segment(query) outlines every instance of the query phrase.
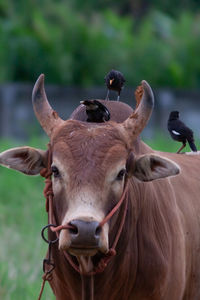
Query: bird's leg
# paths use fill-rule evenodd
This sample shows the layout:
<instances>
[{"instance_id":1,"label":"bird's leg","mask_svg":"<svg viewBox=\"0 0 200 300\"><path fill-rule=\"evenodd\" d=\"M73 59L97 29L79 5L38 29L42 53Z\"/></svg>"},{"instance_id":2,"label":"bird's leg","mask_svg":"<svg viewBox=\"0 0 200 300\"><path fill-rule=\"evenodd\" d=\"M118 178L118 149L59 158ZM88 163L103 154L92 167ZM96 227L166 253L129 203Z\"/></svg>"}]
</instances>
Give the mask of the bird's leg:
<instances>
[{"instance_id":1,"label":"bird's leg","mask_svg":"<svg viewBox=\"0 0 200 300\"><path fill-rule=\"evenodd\" d=\"M107 94L105 100L109 100L109 90L108 88Z\"/></svg>"},{"instance_id":2,"label":"bird's leg","mask_svg":"<svg viewBox=\"0 0 200 300\"><path fill-rule=\"evenodd\" d=\"M120 92L118 92L117 102L118 100L119 102L120 96Z\"/></svg>"},{"instance_id":3,"label":"bird's leg","mask_svg":"<svg viewBox=\"0 0 200 300\"><path fill-rule=\"evenodd\" d=\"M177 152L177 153L181 153L180 152L186 145L186 143L183 143L183 144Z\"/></svg>"}]
</instances>

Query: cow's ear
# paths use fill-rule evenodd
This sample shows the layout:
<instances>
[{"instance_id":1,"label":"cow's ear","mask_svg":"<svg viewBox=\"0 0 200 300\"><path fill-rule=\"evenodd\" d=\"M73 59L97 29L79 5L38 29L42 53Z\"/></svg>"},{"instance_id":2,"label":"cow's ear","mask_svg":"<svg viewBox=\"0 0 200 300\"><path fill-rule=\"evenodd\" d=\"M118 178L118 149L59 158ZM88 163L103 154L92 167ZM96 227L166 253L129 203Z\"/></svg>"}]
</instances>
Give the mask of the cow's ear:
<instances>
[{"instance_id":1,"label":"cow's ear","mask_svg":"<svg viewBox=\"0 0 200 300\"><path fill-rule=\"evenodd\" d=\"M135 159L135 165L133 175L138 179L141 181L150 181L171 176L174 176L180 173L180 169L178 165L174 162L166 158L156 155L152 154L148 154Z\"/></svg>"},{"instance_id":2,"label":"cow's ear","mask_svg":"<svg viewBox=\"0 0 200 300\"><path fill-rule=\"evenodd\" d=\"M35 175L39 174L41 169L45 167L46 157L46 151L29 147L28 146L24 146L24 147L13 148L8 150L1 153L0 154L0 164L4 166L9 168L14 169L28 175Z\"/></svg>"}]
</instances>

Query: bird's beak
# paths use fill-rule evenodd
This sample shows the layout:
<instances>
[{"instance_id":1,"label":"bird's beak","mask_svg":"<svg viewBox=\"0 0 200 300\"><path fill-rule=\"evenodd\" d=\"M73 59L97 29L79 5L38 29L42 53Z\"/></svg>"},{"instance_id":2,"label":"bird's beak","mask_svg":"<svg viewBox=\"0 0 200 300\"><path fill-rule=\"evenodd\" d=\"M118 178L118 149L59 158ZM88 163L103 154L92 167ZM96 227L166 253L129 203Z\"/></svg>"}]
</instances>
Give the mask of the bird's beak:
<instances>
[{"instance_id":1,"label":"bird's beak","mask_svg":"<svg viewBox=\"0 0 200 300\"><path fill-rule=\"evenodd\" d=\"M110 85L112 85L112 84L114 80L115 79L111 79L110 81Z\"/></svg>"}]
</instances>

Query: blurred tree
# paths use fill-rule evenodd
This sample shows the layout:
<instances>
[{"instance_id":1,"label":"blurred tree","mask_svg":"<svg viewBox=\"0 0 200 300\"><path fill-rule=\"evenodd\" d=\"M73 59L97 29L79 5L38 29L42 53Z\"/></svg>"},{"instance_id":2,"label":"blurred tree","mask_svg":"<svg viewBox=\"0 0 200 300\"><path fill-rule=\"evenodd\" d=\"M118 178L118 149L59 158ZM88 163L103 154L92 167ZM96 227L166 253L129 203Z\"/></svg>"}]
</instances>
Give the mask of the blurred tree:
<instances>
[{"instance_id":1,"label":"blurred tree","mask_svg":"<svg viewBox=\"0 0 200 300\"><path fill-rule=\"evenodd\" d=\"M139 20L142 20L144 16L153 10L157 10L161 11L166 14L177 17L181 12L185 11L189 11L194 12L199 9L200 5L200 0L164 0L166 1L154 0L150 1L146 0L102 0L98 1L88 0L82 1L78 0L74 0L72 6L77 10L86 12L97 11L101 11L107 9L111 9L116 12L122 15L130 15Z\"/></svg>"},{"instance_id":2,"label":"blurred tree","mask_svg":"<svg viewBox=\"0 0 200 300\"><path fill-rule=\"evenodd\" d=\"M194 12L200 8L200 0L167 0L160 2L162 1L156 0L154 0L150 3L152 3L152 6L166 14L177 17L179 15L184 11L189 11Z\"/></svg>"},{"instance_id":3,"label":"blurred tree","mask_svg":"<svg viewBox=\"0 0 200 300\"><path fill-rule=\"evenodd\" d=\"M1 46L0 53L0 82L13 81L34 81L40 73L47 73L49 82L73 85L95 85L103 84L105 75L112 67L121 70L126 76L128 85L137 85L142 78L149 80L155 86L165 85L185 87L198 87L200 83L200 63L198 58L200 47L200 14L193 12L199 0L183 1L190 9L186 12L181 8L182 13L177 13L180 6L177 1L177 6L172 6L172 0L166 0L164 4L154 0L150 3L146 0L127 0L123 1L104 0L96 2L89 0L84 1L76 0L72 1L66 0L55 1L51 0L30 0L6 1L0 0L0 42ZM133 11L137 18L133 17ZM168 14L162 12L168 10Z\"/></svg>"}]
</instances>

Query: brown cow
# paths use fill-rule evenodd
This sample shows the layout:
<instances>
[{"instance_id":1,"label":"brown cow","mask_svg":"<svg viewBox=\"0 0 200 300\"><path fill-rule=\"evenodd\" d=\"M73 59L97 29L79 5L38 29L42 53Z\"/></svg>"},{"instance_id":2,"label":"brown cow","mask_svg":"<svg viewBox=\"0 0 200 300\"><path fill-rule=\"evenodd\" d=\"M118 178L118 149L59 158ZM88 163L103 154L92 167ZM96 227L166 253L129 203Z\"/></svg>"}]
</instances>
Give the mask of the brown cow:
<instances>
[{"instance_id":1,"label":"brown cow","mask_svg":"<svg viewBox=\"0 0 200 300\"><path fill-rule=\"evenodd\" d=\"M181 155L154 151L142 142L138 137L147 123L153 108L153 94L149 85L144 80L142 84L144 92L141 101L135 111L125 104L118 102L105 102L111 114L111 121L99 124L85 122L85 115L81 105L72 115L72 119L64 121L53 111L47 100L43 84L44 77L41 75L36 84L33 93L33 104L36 115L41 125L49 136L52 154L53 189L54 195L53 208L57 225L71 224L73 228L60 230L59 243L53 246L52 253L56 266L53 272L53 279L50 283L57 300L81 299L81 293L88 300L90 296L88 290L92 289L88 283L90 277L84 276L84 290L81 286L80 274L73 269L64 255L65 250L75 263L79 262L82 270L88 272L93 271L100 257L104 256L112 245L120 225L123 212L123 204L104 226L99 225L120 199L124 189L125 178L129 177L127 184L128 188L125 198L129 201L124 225L118 242L116 246L116 255L110 261L102 273L94 275L94 289L92 297L96 300L148 300L200 300L200 178L200 155ZM29 147L21 147L8 150L0 154L0 164L12 168L29 175L38 174L47 164L47 152ZM55 233L49 231L50 238L55 239Z\"/></svg>"}]
</instances>

